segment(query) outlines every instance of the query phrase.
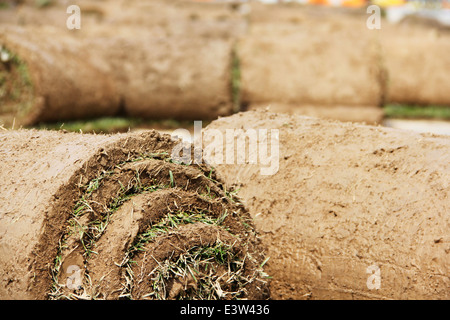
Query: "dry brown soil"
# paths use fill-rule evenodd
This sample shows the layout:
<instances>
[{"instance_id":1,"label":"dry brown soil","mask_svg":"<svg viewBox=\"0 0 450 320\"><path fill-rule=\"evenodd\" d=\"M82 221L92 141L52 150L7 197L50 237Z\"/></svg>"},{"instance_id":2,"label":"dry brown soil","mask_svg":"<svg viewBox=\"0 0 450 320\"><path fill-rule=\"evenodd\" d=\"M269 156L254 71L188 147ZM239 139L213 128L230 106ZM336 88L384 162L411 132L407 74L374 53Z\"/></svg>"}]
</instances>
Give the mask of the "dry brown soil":
<instances>
[{"instance_id":1,"label":"dry brown soil","mask_svg":"<svg viewBox=\"0 0 450 320\"><path fill-rule=\"evenodd\" d=\"M273 278L271 284L272 299L449 299L450 231L450 140L448 136L431 135L373 126L367 126L259 111L251 111L213 121L206 129L202 142L211 149L215 145L236 152L236 145L215 138L216 130L223 133L227 129L243 129L237 136L246 139L247 129L279 129L279 171L273 175L261 175L262 159L255 164L214 164L214 157L207 158L216 169L219 177L237 188L259 231L270 258L266 269ZM367 282L373 280L370 268L379 268L381 281L379 289L375 289ZM259 148L266 147L263 134Z\"/></svg>"}]
</instances>

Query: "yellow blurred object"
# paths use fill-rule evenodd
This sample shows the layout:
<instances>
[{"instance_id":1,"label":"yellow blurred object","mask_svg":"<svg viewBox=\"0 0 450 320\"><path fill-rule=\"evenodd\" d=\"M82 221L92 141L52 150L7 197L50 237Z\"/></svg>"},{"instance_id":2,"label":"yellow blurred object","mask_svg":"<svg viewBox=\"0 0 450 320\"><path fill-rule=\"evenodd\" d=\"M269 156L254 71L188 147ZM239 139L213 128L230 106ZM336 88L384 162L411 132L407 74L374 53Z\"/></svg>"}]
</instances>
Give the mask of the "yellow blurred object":
<instances>
[{"instance_id":1,"label":"yellow blurred object","mask_svg":"<svg viewBox=\"0 0 450 320\"><path fill-rule=\"evenodd\" d=\"M309 4L318 5L334 6L339 5L337 6L352 7L361 7L365 6L368 2L368 0L318 0L309 0L308 2Z\"/></svg>"},{"instance_id":2,"label":"yellow blurred object","mask_svg":"<svg viewBox=\"0 0 450 320\"><path fill-rule=\"evenodd\" d=\"M377 5L381 7L397 6L401 6L405 4L407 2L404 0L373 0L372 3L373 4Z\"/></svg>"},{"instance_id":3,"label":"yellow blurred object","mask_svg":"<svg viewBox=\"0 0 450 320\"><path fill-rule=\"evenodd\" d=\"M328 0L310 0L308 1L310 4L321 5L326 5L330 4L328 2Z\"/></svg>"},{"instance_id":4,"label":"yellow blurred object","mask_svg":"<svg viewBox=\"0 0 450 320\"><path fill-rule=\"evenodd\" d=\"M347 7L362 7L366 5L367 3L367 1L365 0L343 0L342 2L342 6Z\"/></svg>"}]
</instances>

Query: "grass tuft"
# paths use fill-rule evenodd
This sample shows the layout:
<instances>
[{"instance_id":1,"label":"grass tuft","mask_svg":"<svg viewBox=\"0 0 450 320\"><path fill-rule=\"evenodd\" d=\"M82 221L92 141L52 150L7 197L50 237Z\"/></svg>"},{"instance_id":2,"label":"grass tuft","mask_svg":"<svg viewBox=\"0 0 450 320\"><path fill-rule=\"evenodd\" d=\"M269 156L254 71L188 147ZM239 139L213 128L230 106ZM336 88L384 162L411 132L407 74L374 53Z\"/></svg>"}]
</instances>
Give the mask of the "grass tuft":
<instances>
[{"instance_id":1,"label":"grass tuft","mask_svg":"<svg viewBox=\"0 0 450 320\"><path fill-rule=\"evenodd\" d=\"M450 120L450 106L439 106L435 105L425 106L414 105L396 104L389 104L384 107L384 112L387 118L395 118L418 119L433 119Z\"/></svg>"}]
</instances>

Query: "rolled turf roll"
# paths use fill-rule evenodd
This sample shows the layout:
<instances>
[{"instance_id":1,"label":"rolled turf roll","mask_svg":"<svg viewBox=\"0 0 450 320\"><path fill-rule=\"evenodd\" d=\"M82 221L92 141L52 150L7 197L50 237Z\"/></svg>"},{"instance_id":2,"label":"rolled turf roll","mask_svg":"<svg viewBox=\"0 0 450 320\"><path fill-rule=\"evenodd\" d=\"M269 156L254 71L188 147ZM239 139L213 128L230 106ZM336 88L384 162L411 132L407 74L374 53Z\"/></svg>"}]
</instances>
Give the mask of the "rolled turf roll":
<instances>
[{"instance_id":1,"label":"rolled turf roll","mask_svg":"<svg viewBox=\"0 0 450 320\"><path fill-rule=\"evenodd\" d=\"M15 123L27 125L42 122L56 121L114 115L118 112L120 99L112 78L106 74L101 65L94 62L96 53L85 50L80 41L54 28L48 27L36 28L2 27L0 31L0 40L2 59L0 63L1 88L0 97L0 114L4 123L9 124L15 119Z\"/></svg>"},{"instance_id":2,"label":"rolled turf roll","mask_svg":"<svg viewBox=\"0 0 450 320\"><path fill-rule=\"evenodd\" d=\"M268 280L263 268L265 257L249 214L240 202L216 180L214 170L204 165L187 165L174 162L170 157L171 151L179 142L153 131L141 133L113 135L91 135L44 131L19 130L0 132L1 173L4 184L0 198L0 264L1 276L0 297L18 299L236 299L244 298L261 299L269 297Z\"/></svg>"},{"instance_id":3,"label":"rolled turf roll","mask_svg":"<svg viewBox=\"0 0 450 320\"><path fill-rule=\"evenodd\" d=\"M160 38L144 32L135 37L114 37L106 39L95 39L89 40L88 47L103 48L110 48L104 51L104 60L110 65L111 75L117 85L123 104L123 112L129 116L148 119L165 118L194 120L199 119L212 119L232 113L233 109L231 90L231 80L232 40L211 39L193 36Z\"/></svg>"},{"instance_id":4,"label":"rolled turf roll","mask_svg":"<svg viewBox=\"0 0 450 320\"><path fill-rule=\"evenodd\" d=\"M267 103L281 103L295 105L342 106L378 106L382 103L383 75L379 46L375 39L375 34L353 18L307 19L299 15L300 23L255 23L248 34L238 42L237 53L240 62L241 80L241 98L244 105Z\"/></svg>"},{"instance_id":5,"label":"rolled turf roll","mask_svg":"<svg viewBox=\"0 0 450 320\"><path fill-rule=\"evenodd\" d=\"M450 210L450 140L448 136L437 136L386 128L259 111L249 111L213 121L203 132L203 144L208 150L229 152L236 155L238 142L258 143L237 150L247 157L242 164L235 162L220 164L214 152L204 153L205 160L215 167L218 176L230 186L235 184L255 223L270 257L266 271L272 276L271 291L273 299L450 299L450 248L449 244ZM261 169L278 162L278 166L268 175L263 175ZM227 130L236 134L238 141L224 139ZM260 155L269 155L270 162ZM271 130L279 130L270 135Z\"/></svg>"},{"instance_id":6,"label":"rolled turf roll","mask_svg":"<svg viewBox=\"0 0 450 320\"><path fill-rule=\"evenodd\" d=\"M450 38L447 32L440 33L435 30L413 30L410 32L401 29L396 32L389 32L389 30L382 30L383 33L380 39L382 47L385 67L388 76L386 88L386 101L390 103L406 104L411 105L431 105L450 106L450 76L448 70L450 63L450 57L446 54L450 49Z\"/></svg>"},{"instance_id":7,"label":"rolled turf roll","mask_svg":"<svg viewBox=\"0 0 450 320\"><path fill-rule=\"evenodd\" d=\"M35 124L41 122L59 121L118 115L154 119L212 119L232 113L233 107L230 81L231 75L232 45L231 40L210 39L199 37L180 37L159 38L151 33L127 29L123 34L114 35L108 28L97 28L93 36L81 33L77 36L49 27L39 29L10 27L2 29L0 40L4 61L1 65L1 116L8 125L15 119L16 124Z\"/></svg>"}]
</instances>

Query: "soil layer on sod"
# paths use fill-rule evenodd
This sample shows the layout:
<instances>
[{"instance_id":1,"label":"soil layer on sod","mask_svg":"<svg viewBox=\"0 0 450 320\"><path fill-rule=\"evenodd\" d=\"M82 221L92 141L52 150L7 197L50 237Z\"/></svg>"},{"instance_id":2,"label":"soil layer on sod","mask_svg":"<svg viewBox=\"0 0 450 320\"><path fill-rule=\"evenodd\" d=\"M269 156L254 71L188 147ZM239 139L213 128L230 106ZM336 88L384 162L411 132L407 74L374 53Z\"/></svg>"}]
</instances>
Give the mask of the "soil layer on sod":
<instances>
[{"instance_id":1,"label":"soil layer on sod","mask_svg":"<svg viewBox=\"0 0 450 320\"><path fill-rule=\"evenodd\" d=\"M278 113L294 114L331 120L337 120L347 122L357 122L369 124L378 124L382 123L384 116L384 111L382 108L375 106L345 106L339 105L331 106L321 105L323 106L315 105L294 104L272 103L262 103L260 104L252 104L248 106L248 110L267 110L271 112Z\"/></svg>"},{"instance_id":2,"label":"soil layer on sod","mask_svg":"<svg viewBox=\"0 0 450 320\"><path fill-rule=\"evenodd\" d=\"M271 291L273 299L449 299L450 275L449 219L450 205L450 137L416 133L394 129L258 111L250 111L214 121L203 131L203 142L210 152L204 154L222 180L238 189L239 194L254 220L270 259L267 264L267 272L272 276ZM279 145L279 168L274 175L261 175L261 168L269 167L267 160L257 157L256 165L248 162L257 154L276 151L271 141ZM214 162L216 152L223 148L228 152L239 152L248 156L242 164L222 164ZM238 129L236 141L219 139L229 129ZM242 150L243 141L254 143L256 138L260 146ZM279 141L267 137L267 131L278 130Z\"/></svg>"},{"instance_id":3,"label":"soil layer on sod","mask_svg":"<svg viewBox=\"0 0 450 320\"><path fill-rule=\"evenodd\" d=\"M173 147L180 141L172 141L168 135L161 135L155 131L134 134L100 135L79 134L49 131L21 130L0 132L0 145L2 186L0 214L0 266L1 274L0 297L4 299L239 299L244 298L263 299L269 296L267 275L263 271L265 256L249 214L236 197L217 180L213 169L203 165L175 163L170 157Z\"/></svg>"}]
</instances>

